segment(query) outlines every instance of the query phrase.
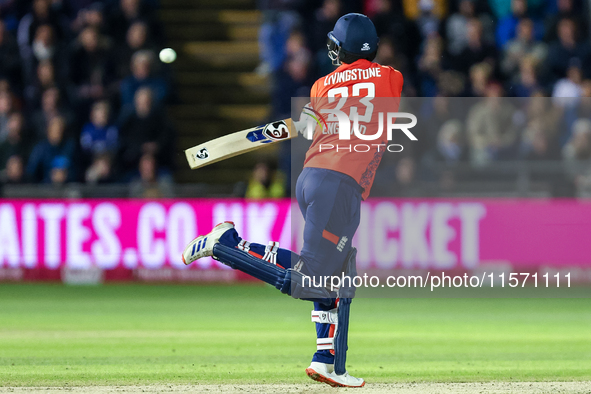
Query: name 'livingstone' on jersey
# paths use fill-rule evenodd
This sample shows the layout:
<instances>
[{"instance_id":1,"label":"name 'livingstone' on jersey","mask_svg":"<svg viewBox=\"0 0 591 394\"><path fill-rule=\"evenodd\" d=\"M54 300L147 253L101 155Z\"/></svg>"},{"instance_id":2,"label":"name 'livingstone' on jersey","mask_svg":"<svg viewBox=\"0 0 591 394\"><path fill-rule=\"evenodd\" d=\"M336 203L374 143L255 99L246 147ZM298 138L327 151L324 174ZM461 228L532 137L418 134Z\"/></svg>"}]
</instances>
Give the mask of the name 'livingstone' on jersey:
<instances>
[{"instance_id":1,"label":"name 'livingstone' on jersey","mask_svg":"<svg viewBox=\"0 0 591 394\"><path fill-rule=\"evenodd\" d=\"M337 83L342 83L350 81L363 80L367 80L371 78L377 78L381 77L381 67L376 67L375 68L361 69L352 69L334 73L327 76L324 80L324 86L331 85Z\"/></svg>"}]
</instances>

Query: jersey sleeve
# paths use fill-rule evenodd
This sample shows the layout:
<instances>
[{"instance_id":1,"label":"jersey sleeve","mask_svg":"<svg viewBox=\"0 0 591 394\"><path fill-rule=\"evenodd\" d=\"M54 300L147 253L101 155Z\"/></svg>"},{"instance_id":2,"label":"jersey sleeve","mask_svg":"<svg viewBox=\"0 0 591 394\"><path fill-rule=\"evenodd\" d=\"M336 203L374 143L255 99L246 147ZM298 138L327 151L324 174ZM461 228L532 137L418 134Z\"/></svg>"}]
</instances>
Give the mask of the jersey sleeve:
<instances>
[{"instance_id":1,"label":"jersey sleeve","mask_svg":"<svg viewBox=\"0 0 591 394\"><path fill-rule=\"evenodd\" d=\"M401 96L404 80L403 76L401 72L391 67L390 79L392 91L395 97L399 97Z\"/></svg>"},{"instance_id":2,"label":"jersey sleeve","mask_svg":"<svg viewBox=\"0 0 591 394\"><path fill-rule=\"evenodd\" d=\"M317 93L318 87L317 87L319 79L313 85L311 89L310 96L311 98L316 97L317 97Z\"/></svg>"},{"instance_id":3,"label":"jersey sleeve","mask_svg":"<svg viewBox=\"0 0 591 394\"><path fill-rule=\"evenodd\" d=\"M319 78L313 85L310 92L310 102L313 109L315 109L319 106L317 104L318 90L318 84L320 80Z\"/></svg>"}]
</instances>

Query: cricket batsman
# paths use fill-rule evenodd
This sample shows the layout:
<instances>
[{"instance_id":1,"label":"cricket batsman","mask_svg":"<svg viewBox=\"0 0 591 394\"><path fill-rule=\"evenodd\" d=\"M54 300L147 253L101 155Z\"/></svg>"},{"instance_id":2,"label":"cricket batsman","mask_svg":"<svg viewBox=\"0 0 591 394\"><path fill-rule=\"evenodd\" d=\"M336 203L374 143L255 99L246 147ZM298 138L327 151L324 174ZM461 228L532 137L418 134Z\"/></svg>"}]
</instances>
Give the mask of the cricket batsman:
<instances>
[{"instance_id":1,"label":"cricket batsman","mask_svg":"<svg viewBox=\"0 0 591 394\"><path fill-rule=\"evenodd\" d=\"M305 220L302 249L299 254L280 248L276 241L266 245L251 243L241 238L230 221L218 225L207 235L199 236L188 245L183 254L184 264L190 264L202 257L211 256L223 263L273 285L282 292L295 298L313 301L312 321L316 323L317 349L306 372L311 379L338 387L363 387L366 381L348 374L345 367L350 304L356 287L344 283L339 289L312 285L306 279L337 275L350 277L356 276L355 259L356 250L350 245L360 221L360 201L368 197L377 169L388 141L385 132L376 140L359 139L358 133L352 133L346 141L339 137L338 129L330 127L330 122L337 122L337 117L323 110L330 105L366 120L366 135L377 135L378 121L368 121L367 117L375 108L372 100L383 97L391 103L389 110L396 113L403 84L402 74L391 67L374 63L379 41L373 23L366 15L351 13L340 18L332 31L328 33L328 55L338 69L315 82L311 90L311 103L304 108L299 124L311 117L317 122L312 143L307 152L303 170L297 180L296 195L300 210ZM358 142L364 143L371 150L351 148Z\"/></svg>"}]
</instances>

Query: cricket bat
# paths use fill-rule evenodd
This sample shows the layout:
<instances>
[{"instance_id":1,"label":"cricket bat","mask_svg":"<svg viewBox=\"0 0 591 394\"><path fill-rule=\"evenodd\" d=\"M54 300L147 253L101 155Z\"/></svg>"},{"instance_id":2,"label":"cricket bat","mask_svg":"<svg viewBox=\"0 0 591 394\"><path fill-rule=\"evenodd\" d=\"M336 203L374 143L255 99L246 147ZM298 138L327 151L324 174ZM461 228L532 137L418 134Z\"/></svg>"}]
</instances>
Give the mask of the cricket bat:
<instances>
[{"instance_id":1,"label":"cricket bat","mask_svg":"<svg viewBox=\"0 0 591 394\"><path fill-rule=\"evenodd\" d=\"M276 121L249 129L226 135L193 147L185 150L186 157L191 169L196 169L226 159L261 148L270 144L290 139L297 137L297 132L292 120L288 119Z\"/></svg>"}]
</instances>

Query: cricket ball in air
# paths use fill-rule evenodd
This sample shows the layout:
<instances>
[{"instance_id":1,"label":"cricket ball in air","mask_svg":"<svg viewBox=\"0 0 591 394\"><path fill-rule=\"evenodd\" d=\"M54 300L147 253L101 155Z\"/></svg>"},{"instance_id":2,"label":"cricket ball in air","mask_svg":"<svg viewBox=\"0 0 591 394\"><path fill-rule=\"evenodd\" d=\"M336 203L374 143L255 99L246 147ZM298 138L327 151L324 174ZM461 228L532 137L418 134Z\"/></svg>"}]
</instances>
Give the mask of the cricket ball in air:
<instances>
[{"instance_id":1,"label":"cricket ball in air","mask_svg":"<svg viewBox=\"0 0 591 394\"><path fill-rule=\"evenodd\" d=\"M164 63L171 63L175 61L177 56L176 52L171 48L165 48L160 51L159 56L160 60Z\"/></svg>"}]
</instances>

